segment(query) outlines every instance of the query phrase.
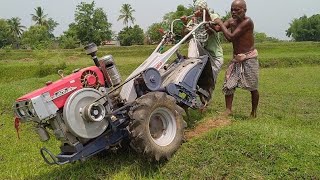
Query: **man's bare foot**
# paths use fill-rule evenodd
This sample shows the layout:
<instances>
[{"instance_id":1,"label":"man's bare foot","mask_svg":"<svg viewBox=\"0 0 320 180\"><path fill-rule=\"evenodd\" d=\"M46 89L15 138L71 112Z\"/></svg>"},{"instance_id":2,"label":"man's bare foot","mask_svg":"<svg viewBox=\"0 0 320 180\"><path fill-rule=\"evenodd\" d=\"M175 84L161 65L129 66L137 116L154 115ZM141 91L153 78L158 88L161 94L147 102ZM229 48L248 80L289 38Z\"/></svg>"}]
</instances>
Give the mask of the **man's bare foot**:
<instances>
[{"instance_id":1,"label":"man's bare foot","mask_svg":"<svg viewBox=\"0 0 320 180\"><path fill-rule=\"evenodd\" d=\"M222 113L221 114L221 115L227 117L227 116L231 116L233 113L231 110L227 109Z\"/></svg>"},{"instance_id":2,"label":"man's bare foot","mask_svg":"<svg viewBox=\"0 0 320 180\"><path fill-rule=\"evenodd\" d=\"M256 118L257 117L257 113L254 111L252 111L250 115L250 118Z\"/></svg>"}]
</instances>

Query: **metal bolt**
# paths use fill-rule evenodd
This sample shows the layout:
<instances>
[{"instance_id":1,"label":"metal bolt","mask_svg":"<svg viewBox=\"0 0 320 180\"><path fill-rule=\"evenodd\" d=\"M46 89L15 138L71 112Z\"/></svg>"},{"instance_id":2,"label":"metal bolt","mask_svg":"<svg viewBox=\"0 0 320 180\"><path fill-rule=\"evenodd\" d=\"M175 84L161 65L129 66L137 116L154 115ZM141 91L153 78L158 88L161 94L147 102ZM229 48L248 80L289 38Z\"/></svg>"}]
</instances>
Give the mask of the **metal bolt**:
<instances>
[{"instance_id":1,"label":"metal bolt","mask_svg":"<svg viewBox=\"0 0 320 180\"><path fill-rule=\"evenodd\" d=\"M153 74L150 78L150 82L155 83L155 78Z\"/></svg>"}]
</instances>

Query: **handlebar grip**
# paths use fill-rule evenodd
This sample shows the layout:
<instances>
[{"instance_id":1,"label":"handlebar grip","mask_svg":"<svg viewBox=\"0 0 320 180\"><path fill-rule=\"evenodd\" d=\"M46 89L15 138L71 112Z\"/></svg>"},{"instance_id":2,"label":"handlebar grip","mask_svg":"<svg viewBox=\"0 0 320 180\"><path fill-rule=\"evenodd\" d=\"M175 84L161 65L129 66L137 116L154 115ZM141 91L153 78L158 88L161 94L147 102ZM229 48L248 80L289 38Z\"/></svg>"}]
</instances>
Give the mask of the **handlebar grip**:
<instances>
[{"instance_id":1,"label":"handlebar grip","mask_svg":"<svg viewBox=\"0 0 320 180\"><path fill-rule=\"evenodd\" d=\"M212 21L210 21L209 24L212 25L216 25L218 24Z\"/></svg>"}]
</instances>

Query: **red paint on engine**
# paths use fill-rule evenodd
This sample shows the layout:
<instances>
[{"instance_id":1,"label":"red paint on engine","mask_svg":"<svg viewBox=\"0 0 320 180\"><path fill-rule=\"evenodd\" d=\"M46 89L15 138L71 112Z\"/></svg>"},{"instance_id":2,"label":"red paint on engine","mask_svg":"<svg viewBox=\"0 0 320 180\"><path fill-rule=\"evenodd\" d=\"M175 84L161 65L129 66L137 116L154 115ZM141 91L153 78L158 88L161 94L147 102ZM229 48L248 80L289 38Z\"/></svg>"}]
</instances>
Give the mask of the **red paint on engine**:
<instances>
[{"instance_id":1,"label":"red paint on engine","mask_svg":"<svg viewBox=\"0 0 320 180\"><path fill-rule=\"evenodd\" d=\"M104 86L105 85L105 81L104 80L103 75L99 68L95 66L91 66L80 70L80 71L74 73L60 79L44 87L27 94L17 99L16 101L20 101L29 100L33 98L43 94L49 92L51 98L50 98L58 108L62 108L64 106L65 102L72 92L83 88L83 84L81 82L81 75L86 72L90 70L95 72L98 78L98 83L96 79L94 80L95 82L100 84L100 86ZM94 83L92 79L93 78L89 78L89 82L90 84Z\"/></svg>"}]
</instances>

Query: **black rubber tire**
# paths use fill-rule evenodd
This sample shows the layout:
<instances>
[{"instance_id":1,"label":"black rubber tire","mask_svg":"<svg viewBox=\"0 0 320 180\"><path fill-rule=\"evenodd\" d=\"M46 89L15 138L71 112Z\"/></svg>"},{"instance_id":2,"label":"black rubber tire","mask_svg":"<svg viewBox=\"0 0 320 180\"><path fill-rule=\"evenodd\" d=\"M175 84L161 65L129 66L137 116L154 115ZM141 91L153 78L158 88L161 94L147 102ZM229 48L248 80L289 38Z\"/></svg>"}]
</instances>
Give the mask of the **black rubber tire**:
<instances>
[{"instance_id":1,"label":"black rubber tire","mask_svg":"<svg viewBox=\"0 0 320 180\"><path fill-rule=\"evenodd\" d=\"M184 130L186 126L186 123L183 119L184 110L176 104L176 100L172 97L163 92L151 92L145 95L144 95L137 99L129 114L131 119L131 123L129 125L130 136L131 138L130 146L139 153L143 154L145 157L151 161L155 161L166 160L170 159L171 157L185 140L184 135ZM154 121L154 116L159 112L165 115L170 115L169 119L172 123L166 127L162 127L168 129L168 133L162 129L162 133L166 135L160 137L160 138L168 136L169 140L160 141L161 143L157 142L157 139L152 136L149 124L152 121ZM162 116L162 126L164 126L163 119L166 119L165 116ZM156 121L158 121L160 117L156 117Z\"/></svg>"}]
</instances>

